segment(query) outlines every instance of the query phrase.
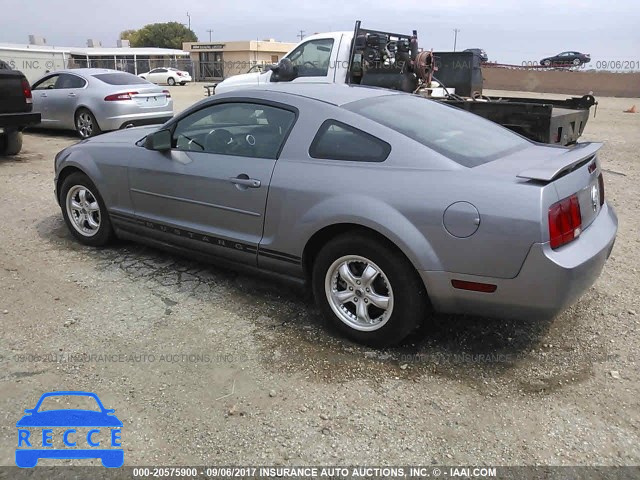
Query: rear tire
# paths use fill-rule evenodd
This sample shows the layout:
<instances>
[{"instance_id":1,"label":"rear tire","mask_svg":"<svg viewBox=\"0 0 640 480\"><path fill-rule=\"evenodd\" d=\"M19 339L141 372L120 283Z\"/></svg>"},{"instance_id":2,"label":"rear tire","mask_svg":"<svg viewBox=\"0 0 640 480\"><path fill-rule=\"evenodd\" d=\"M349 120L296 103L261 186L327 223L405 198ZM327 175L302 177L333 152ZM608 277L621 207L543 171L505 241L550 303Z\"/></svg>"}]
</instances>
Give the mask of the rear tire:
<instances>
[{"instance_id":1,"label":"rear tire","mask_svg":"<svg viewBox=\"0 0 640 480\"><path fill-rule=\"evenodd\" d=\"M315 259L312 272L312 286L315 299L325 318L341 332L357 342L376 347L392 346L398 344L424 321L427 309L427 296L423 283L412 264L401 252L384 242L361 233L350 233L339 236L328 243L320 250Z\"/></svg>"},{"instance_id":2,"label":"rear tire","mask_svg":"<svg viewBox=\"0 0 640 480\"><path fill-rule=\"evenodd\" d=\"M62 183L59 200L65 223L74 237L83 244L96 247L108 244L115 236L105 204L94 183L84 173L76 172L68 176Z\"/></svg>"},{"instance_id":3,"label":"rear tire","mask_svg":"<svg viewBox=\"0 0 640 480\"><path fill-rule=\"evenodd\" d=\"M75 122L76 130L80 137L84 139L98 135L102 132L92 112L85 108L80 108L75 115Z\"/></svg>"},{"instance_id":4,"label":"rear tire","mask_svg":"<svg viewBox=\"0 0 640 480\"><path fill-rule=\"evenodd\" d=\"M176 82L174 78L170 77L171 78L168 78L167 82L169 86L175 86Z\"/></svg>"},{"instance_id":5,"label":"rear tire","mask_svg":"<svg viewBox=\"0 0 640 480\"><path fill-rule=\"evenodd\" d=\"M4 133L0 139L0 155L4 155L8 156L17 155L21 151L23 143L23 136L22 132L17 131L13 131Z\"/></svg>"}]
</instances>

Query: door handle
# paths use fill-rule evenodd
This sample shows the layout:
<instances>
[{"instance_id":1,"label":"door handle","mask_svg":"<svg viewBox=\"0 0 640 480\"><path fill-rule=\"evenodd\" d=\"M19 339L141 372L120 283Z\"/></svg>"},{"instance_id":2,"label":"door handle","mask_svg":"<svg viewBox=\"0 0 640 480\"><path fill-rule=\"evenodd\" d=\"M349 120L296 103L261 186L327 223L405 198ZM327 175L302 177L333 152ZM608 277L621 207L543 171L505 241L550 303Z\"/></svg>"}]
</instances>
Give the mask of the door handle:
<instances>
[{"instance_id":1,"label":"door handle","mask_svg":"<svg viewBox=\"0 0 640 480\"><path fill-rule=\"evenodd\" d=\"M70 93L68 93L68 97L76 97L76 94L72 92Z\"/></svg>"},{"instance_id":2,"label":"door handle","mask_svg":"<svg viewBox=\"0 0 640 480\"><path fill-rule=\"evenodd\" d=\"M237 185L252 188L260 188L261 184L260 180L249 178L246 174L242 174L237 177L230 177L228 180Z\"/></svg>"},{"instance_id":3,"label":"door handle","mask_svg":"<svg viewBox=\"0 0 640 480\"><path fill-rule=\"evenodd\" d=\"M46 93L41 93L40 96L43 97L47 97Z\"/></svg>"}]
</instances>

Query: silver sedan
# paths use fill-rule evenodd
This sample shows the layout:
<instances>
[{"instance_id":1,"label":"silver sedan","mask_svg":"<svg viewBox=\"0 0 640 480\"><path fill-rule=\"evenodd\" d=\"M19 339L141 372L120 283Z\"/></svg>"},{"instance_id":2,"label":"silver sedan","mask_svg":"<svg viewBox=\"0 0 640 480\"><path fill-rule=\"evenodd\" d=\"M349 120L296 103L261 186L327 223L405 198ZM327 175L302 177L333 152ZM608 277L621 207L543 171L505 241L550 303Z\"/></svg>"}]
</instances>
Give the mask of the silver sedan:
<instances>
[{"instance_id":1,"label":"silver sedan","mask_svg":"<svg viewBox=\"0 0 640 480\"><path fill-rule=\"evenodd\" d=\"M434 311L522 318L551 317L580 298L598 277L612 249L617 230L617 216L605 200L603 174L597 154L600 144L586 143L567 148L537 144L475 115L416 96L373 88L310 84L274 84L270 89L233 91L200 102L159 128L146 127L113 133L67 148L57 155L55 165L57 199L70 232L83 244L99 246L118 236L224 263L238 265L308 282L325 317L353 339L372 345L386 345L400 342Z\"/></svg>"},{"instance_id":2,"label":"silver sedan","mask_svg":"<svg viewBox=\"0 0 640 480\"><path fill-rule=\"evenodd\" d=\"M106 131L135 126L164 123L173 116L173 103L169 92L147 81L129 73L105 69L74 69L57 71L46 75L32 85L33 111L42 115L41 127L76 130L82 138L88 138Z\"/></svg>"}]
</instances>

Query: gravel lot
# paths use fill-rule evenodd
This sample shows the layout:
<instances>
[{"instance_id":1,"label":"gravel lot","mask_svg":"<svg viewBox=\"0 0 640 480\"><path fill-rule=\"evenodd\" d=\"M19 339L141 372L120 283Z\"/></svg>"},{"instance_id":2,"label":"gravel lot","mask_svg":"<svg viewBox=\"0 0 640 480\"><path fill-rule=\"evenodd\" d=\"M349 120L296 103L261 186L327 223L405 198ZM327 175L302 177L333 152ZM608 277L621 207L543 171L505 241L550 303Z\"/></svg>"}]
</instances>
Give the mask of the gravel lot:
<instances>
[{"instance_id":1,"label":"gravel lot","mask_svg":"<svg viewBox=\"0 0 640 480\"><path fill-rule=\"evenodd\" d=\"M105 250L80 246L68 232L53 196L53 158L56 152L78 140L71 134L42 131L26 133L23 152L13 159L0 159L0 304L1 336L0 465L14 465L17 419L45 392L56 390L94 391L122 421L126 465L245 465L476 464L631 465L640 463L640 354L638 332L640 319L639 216L640 115L621 113L638 99L600 98L596 117L590 119L582 140L605 141L600 157L604 167L607 197L619 214L620 230L614 251L596 285L574 306L551 322L502 321L458 316L437 316L430 327L399 349L375 351L345 341L323 323L306 293L268 279L246 276L123 241ZM202 85L171 88L178 112L202 97ZM60 461L40 460L41 465L57 465ZM74 464L100 464L89 460Z\"/></svg>"}]
</instances>

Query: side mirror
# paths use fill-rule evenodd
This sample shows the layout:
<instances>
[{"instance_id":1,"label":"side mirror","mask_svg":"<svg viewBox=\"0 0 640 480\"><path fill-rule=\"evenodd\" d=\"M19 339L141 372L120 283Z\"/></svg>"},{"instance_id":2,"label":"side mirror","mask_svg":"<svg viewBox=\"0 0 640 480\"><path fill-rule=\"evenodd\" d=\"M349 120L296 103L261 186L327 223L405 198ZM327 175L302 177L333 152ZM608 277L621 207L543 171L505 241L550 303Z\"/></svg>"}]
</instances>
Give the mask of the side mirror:
<instances>
[{"instance_id":1,"label":"side mirror","mask_svg":"<svg viewBox=\"0 0 640 480\"><path fill-rule=\"evenodd\" d=\"M164 129L149 134L146 138L144 145L146 149L158 151L164 151L172 149L172 136L170 130Z\"/></svg>"},{"instance_id":2,"label":"side mirror","mask_svg":"<svg viewBox=\"0 0 640 480\"><path fill-rule=\"evenodd\" d=\"M35 409L25 409L24 412L28 414L32 414L35 413Z\"/></svg>"}]
</instances>

